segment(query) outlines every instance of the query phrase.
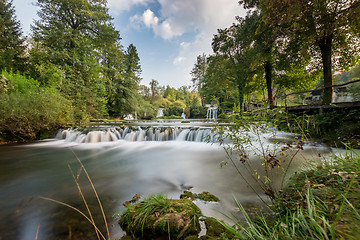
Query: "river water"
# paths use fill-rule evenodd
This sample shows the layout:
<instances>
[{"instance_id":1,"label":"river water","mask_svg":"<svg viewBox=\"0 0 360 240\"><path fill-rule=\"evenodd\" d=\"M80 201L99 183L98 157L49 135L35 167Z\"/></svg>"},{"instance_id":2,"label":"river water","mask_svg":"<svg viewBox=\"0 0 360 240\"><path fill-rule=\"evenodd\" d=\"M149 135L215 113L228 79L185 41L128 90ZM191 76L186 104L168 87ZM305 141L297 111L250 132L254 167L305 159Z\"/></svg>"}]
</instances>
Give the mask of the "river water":
<instances>
[{"instance_id":1,"label":"river water","mask_svg":"<svg viewBox=\"0 0 360 240\"><path fill-rule=\"evenodd\" d=\"M162 193L171 198L178 198L183 191L189 189L196 194L207 190L221 199L219 203L196 202L205 215L226 219L221 213L237 215L240 211L234 206L233 196L247 207L262 206L261 202L253 191L230 165L220 167L220 163L226 160L225 150L216 143L210 144L203 141L204 137L210 134L212 125L208 123L196 123L182 124L178 122L165 122L161 123L143 123L133 127L116 128L109 126L100 126L92 131L78 131L68 130L58 133L56 138L28 144L14 144L0 146L0 239L82 239L97 239L91 224L77 212L60 204L39 198L45 197L66 203L87 213L71 172L72 170L86 198L99 228L105 233L103 220L97 202L84 172L79 170L80 166L77 157L81 160L90 176L100 197L110 228L111 239L120 239L124 234L117 222L119 213L125 209L122 204L137 194L146 197L152 194ZM298 154L292 168L294 172L304 163L305 159L317 160L333 151L321 145L305 145L305 149ZM291 141L292 135L285 133L279 133L277 139L284 142ZM255 168L261 169L261 165L254 157L253 161ZM280 169L276 174L275 182L282 178ZM255 183L254 188L264 197L266 197ZM250 180L251 176L244 171L245 177ZM269 146L273 139L267 139Z\"/></svg>"}]
</instances>

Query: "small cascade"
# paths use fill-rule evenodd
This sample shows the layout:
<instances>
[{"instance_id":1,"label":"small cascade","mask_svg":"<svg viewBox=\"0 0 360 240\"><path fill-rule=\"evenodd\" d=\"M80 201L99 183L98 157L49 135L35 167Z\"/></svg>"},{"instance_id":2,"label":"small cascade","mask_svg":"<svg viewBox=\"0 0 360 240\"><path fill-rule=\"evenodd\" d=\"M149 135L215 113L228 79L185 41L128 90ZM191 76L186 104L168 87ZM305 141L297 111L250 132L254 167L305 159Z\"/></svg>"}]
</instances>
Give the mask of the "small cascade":
<instances>
[{"instance_id":1,"label":"small cascade","mask_svg":"<svg viewBox=\"0 0 360 240\"><path fill-rule=\"evenodd\" d=\"M216 120L217 118L218 112L218 108L216 107L209 107L207 110L207 119L210 120Z\"/></svg>"},{"instance_id":2,"label":"small cascade","mask_svg":"<svg viewBox=\"0 0 360 240\"><path fill-rule=\"evenodd\" d=\"M165 109L161 108L160 108L157 113L156 119L157 118L159 118L164 116L164 112L162 111Z\"/></svg>"},{"instance_id":3,"label":"small cascade","mask_svg":"<svg viewBox=\"0 0 360 240\"><path fill-rule=\"evenodd\" d=\"M184 112L185 108L183 108L183 113L182 111L181 117L184 119L186 119L186 114Z\"/></svg>"},{"instance_id":4,"label":"small cascade","mask_svg":"<svg viewBox=\"0 0 360 240\"><path fill-rule=\"evenodd\" d=\"M212 136L213 134L210 128L191 128L169 127L152 127L148 128L139 126L137 127L111 128L104 130L97 130L84 132L74 129L59 130L56 135L56 139L61 140L65 140L66 142L89 143L108 142L112 142L121 140L130 141L185 141L204 142L208 139L213 139Z\"/></svg>"}]
</instances>

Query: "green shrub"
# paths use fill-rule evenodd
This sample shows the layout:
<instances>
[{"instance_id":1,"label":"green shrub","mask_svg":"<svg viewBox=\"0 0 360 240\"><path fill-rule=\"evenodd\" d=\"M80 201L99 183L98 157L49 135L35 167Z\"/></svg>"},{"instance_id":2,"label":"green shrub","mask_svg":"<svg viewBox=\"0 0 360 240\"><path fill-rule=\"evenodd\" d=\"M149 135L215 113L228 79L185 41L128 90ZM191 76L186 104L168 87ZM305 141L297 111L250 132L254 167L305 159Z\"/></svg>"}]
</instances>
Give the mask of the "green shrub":
<instances>
[{"instance_id":1,"label":"green shrub","mask_svg":"<svg viewBox=\"0 0 360 240\"><path fill-rule=\"evenodd\" d=\"M34 80L18 74L3 72L3 76L5 77L7 84L7 92L0 94L0 132L3 137L8 140L19 140L21 141L37 139L42 134L47 131L54 131L58 127L70 124L73 122L73 109L70 101L61 96L59 92L53 88L41 88L38 83Z\"/></svg>"}]
</instances>

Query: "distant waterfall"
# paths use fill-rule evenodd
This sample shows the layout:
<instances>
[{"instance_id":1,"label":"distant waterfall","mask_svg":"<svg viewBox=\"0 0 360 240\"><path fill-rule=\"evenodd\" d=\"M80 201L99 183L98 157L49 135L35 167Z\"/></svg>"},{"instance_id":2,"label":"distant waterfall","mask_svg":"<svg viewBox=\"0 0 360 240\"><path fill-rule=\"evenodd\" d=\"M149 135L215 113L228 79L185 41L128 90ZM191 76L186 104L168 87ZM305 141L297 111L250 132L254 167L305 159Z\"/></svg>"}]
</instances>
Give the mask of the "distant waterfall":
<instances>
[{"instance_id":1,"label":"distant waterfall","mask_svg":"<svg viewBox=\"0 0 360 240\"><path fill-rule=\"evenodd\" d=\"M186 114L184 112L185 108L183 108L183 113L182 111L181 117L184 119L186 119Z\"/></svg>"},{"instance_id":2,"label":"distant waterfall","mask_svg":"<svg viewBox=\"0 0 360 240\"><path fill-rule=\"evenodd\" d=\"M218 108L216 107L209 107L207 110L207 119L210 120L216 120L217 118L218 112Z\"/></svg>"},{"instance_id":3,"label":"distant waterfall","mask_svg":"<svg viewBox=\"0 0 360 240\"><path fill-rule=\"evenodd\" d=\"M214 134L210 128L201 128L197 127L191 128L165 127L152 127L148 128L136 127L127 127L123 128L111 128L101 131L97 130L88 132L83 132L73 129L59 130L55 138L59 140L64 140L67 142L88 143L105 142L109 142L121 140L130 141L190 141L197 142L214 141Z\"/></svg>"},{"instance_id":4,"label":"distant waterfall","mask_svg":"<svg viewBox=\"0 0 360 240\"><path fill-rule=\"evenodd\" d=\"M157 113L157 114L156 118L163 117L164 116L164 112L162 111L165 109L161 108L160 108Z\"/></svg>"}]
</instances>

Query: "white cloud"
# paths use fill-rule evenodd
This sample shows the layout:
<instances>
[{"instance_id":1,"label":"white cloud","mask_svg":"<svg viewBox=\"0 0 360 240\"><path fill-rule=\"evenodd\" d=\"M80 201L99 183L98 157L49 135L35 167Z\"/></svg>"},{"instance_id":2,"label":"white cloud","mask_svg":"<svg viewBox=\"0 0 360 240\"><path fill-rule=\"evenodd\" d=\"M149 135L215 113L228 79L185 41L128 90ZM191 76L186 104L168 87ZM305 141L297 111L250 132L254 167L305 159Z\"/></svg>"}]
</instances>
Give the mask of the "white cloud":
<instances>
[{"instance_id":1,"label":"white cloud","mask_svg":"<svg viewBox=\"0 0 360 240\"><path fill-rule=\"evenodd\" d=\"M115 14L119 14L123 11L129 11L132 6L137 5L145 5L153 1L154 0L108 0L108 6L111 11Z\"/></svg>"},{"instance_id":2,"label":"white cloud","mask_svg":"<svg viewBox=\"0 0 360 240\"><path fill-rule=\"evenodd\" d=\"M218 29L222 29L230 26L236 21L234 16L245 16L247 11L239 5L237 0L157 0L161 9L148 9L142 13L131 18L134 27L145 27L152 30L155 35L167 40L176 42L179 41L178 46L178 52L173 58L172 62L175 68L183 70L183 80L190 82L191 77L189 73L193 67L197 56L204 53L207 54L212 54L211 42L214 34L216 34ZM186 41L180 38L186 34ZM189 37L193 36L193 40L189 41Z\"/></svg>"},{"instance_id":3,"label":"white cloud","mask_svg":"<svg viewBox=\"0 0 360 240\"><path fill-rule=\"evenodd\" d=\"M180 57L180 56L176 58L175 58L173 62L174 65L176 65L186 60L184 57Z\"/></svg>"},{"instance_id":4,"label":"white cloud","mask_svg":"<svg viewBox=\"0 0 360 240\"><path fill-rule=\"evenodd\" d=\"M161 22L157 16L149 9L146 9L141 16L137 15L135 15L130 18L130 22L138 29L139 25L144 24L147 28L151 28L155 34L156 35L161 37L166 40L172 39L174 37L179 36L183 34L183 32L179 32L175 31L168 20L165 20Z\"/></svg>"}]
</instances>

